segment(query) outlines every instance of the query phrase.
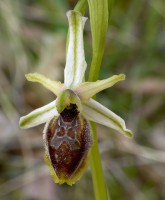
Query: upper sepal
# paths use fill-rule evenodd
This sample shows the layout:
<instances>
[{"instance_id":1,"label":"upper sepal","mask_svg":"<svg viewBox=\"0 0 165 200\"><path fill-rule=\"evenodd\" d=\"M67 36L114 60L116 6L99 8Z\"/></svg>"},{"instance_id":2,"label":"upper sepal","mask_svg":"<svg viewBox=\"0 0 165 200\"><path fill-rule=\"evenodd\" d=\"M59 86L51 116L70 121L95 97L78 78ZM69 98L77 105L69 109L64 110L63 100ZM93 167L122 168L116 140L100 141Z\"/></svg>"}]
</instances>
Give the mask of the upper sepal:
<instances>
[{"instance_id":1,"label":"upper sepal","mask_svg":"<svg viewBox=\"0 0 165 200\"><path fill-rule=\"evenodd\" d=\"M64 82L67 87L71 89L73 88L82 82L87 65L85 59L84 51L83 36L83 32L85 21L88 19L84 17L79 12L75 11L68 11L67 14L68 19L69 23L69 39L67 52L65 69L64 72Z\"/></svg>"}]
</instances>

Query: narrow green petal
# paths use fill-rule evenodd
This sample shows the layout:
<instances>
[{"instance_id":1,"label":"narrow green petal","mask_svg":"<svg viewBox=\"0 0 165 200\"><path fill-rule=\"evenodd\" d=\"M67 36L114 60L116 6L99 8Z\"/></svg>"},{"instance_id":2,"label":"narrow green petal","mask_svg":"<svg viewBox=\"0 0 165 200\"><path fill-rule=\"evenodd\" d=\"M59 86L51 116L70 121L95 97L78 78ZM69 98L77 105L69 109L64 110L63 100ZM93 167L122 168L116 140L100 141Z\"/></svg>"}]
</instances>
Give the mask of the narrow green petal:
<instances>
[{"instance_id":1,"label":"narrow green petal","mask_svg":"<svg viewBox=\"0 0 165 200\"><path fill-rule=\"evenodd\" d=\"M54 101L50 103L33 111L27 115L20 118L20 122L19 123L20 127L24 129L33 127L39 125L48 121L53 118L53 117L58 115L58 113L56 109L56 101Z\"/></svg>"},{"instance_id":2,"label":"narrow green petal","mask_svg":"<svg viewBox=\"0 0 165 200\"><path fill-rule=\"evenodd\" d=\"M41 84L45 87L51 91L57 96L62 89L63 87L64 89L64 84L61 84L61 82L54 81L47 78L45 76L38 73L30 73L25 75L28 81L37 82Z\"/></svg>"},{"instance_id":3,"label":"narrow green petal","mask_svg":"<svg viewBox=\"0 0 165 200\"><path fill-rule=\"evenodd\" d=\"M83 79L87 64L86 64L84 52L83 37L83 31L85 22L87 18L83 17L82 16L79 12L74 11L71 11L67 12L67 15L69 23L69 41L67 53L65 70L64 73L64 81L65 85L69 88L73 88L77 85L81 83Z\"/></svg>"},{"instance_id":4,"label":"narrow green petal","mask_svg":"<svg viewBox=\"0 0 165 200\"><path fill-rule=\"evenodd\" d=\"M121 75L115 75L107 79L101 80L99 80L95 82L85 82L79 85L75 90L75 91L78 95L82 101L87 101L93 96L99 92L114 85L116 83L125 79L125 75L123 74L119 74Z\"/></svg>"},{"instance_id":5,"label":"narrow green petal","mask_svg":"<svg viewBox=\"0 0 165 200\"><path fill-rule=\"evenodd\" d=\"M86 118L87 119L106 126L116 130L128 137L133 137L133 133L128 129L126 127L124 120L120 117L114 113L110 110L105 107L101 104L96 101L91 99L89 102L83 104L82 113Z\"/></svg>"}]
</instances>

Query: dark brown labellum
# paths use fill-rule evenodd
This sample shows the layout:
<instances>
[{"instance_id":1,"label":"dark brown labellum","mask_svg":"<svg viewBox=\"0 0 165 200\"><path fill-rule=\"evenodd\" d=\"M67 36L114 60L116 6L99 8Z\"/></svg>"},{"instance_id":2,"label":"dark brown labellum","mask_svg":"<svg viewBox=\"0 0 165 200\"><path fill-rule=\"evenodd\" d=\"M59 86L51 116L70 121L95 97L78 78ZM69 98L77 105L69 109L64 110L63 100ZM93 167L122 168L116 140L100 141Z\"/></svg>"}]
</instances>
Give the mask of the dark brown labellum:
<instances>
[{"instance_id":1,"label":"dark brown labellum","mask_svg":"<svg viewBox=\"0 0 165 200\"><path fill-rule=\"evenodd\" d=\"M77 107L75 104L71 104L70 106L64 109L61 113L59 117L51 120L46 131L46 141L49 154L50 160L57 176L60 179L71 179L83 166L85 160L88 154L89 150L92 145L92 137L90 131L90 127L88 121L77 111Z\"/></svg>"}]
</instances>

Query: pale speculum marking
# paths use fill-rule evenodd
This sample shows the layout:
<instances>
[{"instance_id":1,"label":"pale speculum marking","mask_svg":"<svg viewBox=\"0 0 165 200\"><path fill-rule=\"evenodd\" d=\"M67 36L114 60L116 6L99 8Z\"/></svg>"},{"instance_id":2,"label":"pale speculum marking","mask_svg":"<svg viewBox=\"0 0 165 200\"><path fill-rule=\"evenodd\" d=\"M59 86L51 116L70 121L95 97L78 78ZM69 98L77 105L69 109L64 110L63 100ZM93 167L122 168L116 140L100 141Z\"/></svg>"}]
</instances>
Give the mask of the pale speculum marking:
<instances>
[{"instance_id":1,"label":"pale speculum marking","mask_svg":"<svg viewBox=\"0 0 165 200\"><path fill-rule=\"evenodd\" d=\"M55 148L57 150L63 142L66 142L69 146L71 151L72 150L76 150L80 148L80 143L77 137L78 129L78 120L76 116L71 122L65 122L61 115L60 115L58 119L57 118L57 123L54 135L50 143L51 147Z\"/></svg>"}]
</instances>

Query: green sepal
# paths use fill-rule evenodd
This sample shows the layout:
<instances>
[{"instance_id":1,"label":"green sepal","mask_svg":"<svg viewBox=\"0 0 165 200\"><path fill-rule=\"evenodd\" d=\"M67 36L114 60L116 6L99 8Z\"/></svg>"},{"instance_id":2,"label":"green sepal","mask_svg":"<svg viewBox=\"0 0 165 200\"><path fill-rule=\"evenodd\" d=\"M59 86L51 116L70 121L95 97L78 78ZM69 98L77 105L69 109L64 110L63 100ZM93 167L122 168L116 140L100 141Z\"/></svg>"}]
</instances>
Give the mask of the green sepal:
<instances>
[{"instance_id":1,"label":"green sepal","mask_svg":"<svg viewBox=\"0 0 165 200\"><path fill-rule=\"evenodd\" d=\"M84 51L83 36L83 31L85 23L87 19L88 18L83 17L80 12L74 11L68 11L67 14L68 19L69 23L69 34L67 50L66 63L64 73L64 83L66 86L66 87L71 89L82 82L87 65L85 59Z\"/></svg>"},{"instance_id":2,"label":"green sepal","mask_svg":"<svg viewBox=\"0 0 165 200\"><path fill-rule=\"evenodd\" d=\"M118 131L119 132L132 139L133 135L132 131L126 128L125 121L120 117L104 106L96 101L92 99L91 98L88 102L83 104L82 110L82 114L83 114L85 118L89 120L103 125L111 128Z\"/></svg>"},{"instance_id":3,"label":"green sepal","mask_svg":"<svg viewBox=\"0 0 165 200\"><path fill-rule=\"evenodd\" d=\"M19 126L23 129L25 129L33 127L39 125L48 121L55 116L58 116L58 113L56 109L56 100L44 106L34 110L25 116L21 117L19 122Z\"/></svg>"}]
</instances>

